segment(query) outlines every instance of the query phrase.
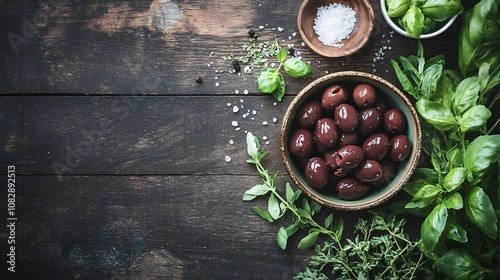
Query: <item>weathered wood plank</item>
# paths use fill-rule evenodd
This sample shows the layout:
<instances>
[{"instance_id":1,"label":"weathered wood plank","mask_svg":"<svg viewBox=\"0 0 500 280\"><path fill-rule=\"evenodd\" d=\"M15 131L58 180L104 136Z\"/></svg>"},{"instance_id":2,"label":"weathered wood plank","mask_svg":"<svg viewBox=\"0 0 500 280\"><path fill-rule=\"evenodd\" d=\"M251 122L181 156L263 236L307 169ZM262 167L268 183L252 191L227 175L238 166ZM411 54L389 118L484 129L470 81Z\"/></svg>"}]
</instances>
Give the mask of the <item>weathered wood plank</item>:
<instances>
[{"instance_id":1,"label":"weathered wood plank","mask_svg":"<svg viewBox=\"0 0 500 280\"><path fill-rule=\"evenodd\" d=\"M258 136L268 138L269 144L262 140L263 149L270 150L269 165L270 170L283 170L279 149L279 134L281 119L291 98L287 98L280 104L270 96L246 96L241 94L216 98L208 97L128 96L28 97L0 97L0 145L2 152L1 168L14 163L21 174L234 174L247 173L245 131L251 131ZM225 162L225 156L232 157L232 162ZM236 113L232 112L234 105L240 110ZM232 121L238 122L238 127L233 126Z\"/></svg>"},{"instance_id":2,"label":"weathered wood plank","mask_svg":"<svg viewBox=\"0 0 500 280\"><path fill-rule=\"evenodd\" d=\"M55 176L18 176L16 191L17 210L16 233L16 277L28 276L32 279L270 279L290 279L296 273L302 270L311 252L302 252L294 249L306 232L298 232L297 237L290 240L290 248L283 252L275 242L276 233L280 226L286 226L284 221L271 224L257 216L249 207L257 204L262 206L266 201L243 202L241 198L244 190L261 180L256 176L98 176L73 176L64 182L59 182ZM2 242L1 247L4 253L6 243Z\"/></svg>"}]
</instances>

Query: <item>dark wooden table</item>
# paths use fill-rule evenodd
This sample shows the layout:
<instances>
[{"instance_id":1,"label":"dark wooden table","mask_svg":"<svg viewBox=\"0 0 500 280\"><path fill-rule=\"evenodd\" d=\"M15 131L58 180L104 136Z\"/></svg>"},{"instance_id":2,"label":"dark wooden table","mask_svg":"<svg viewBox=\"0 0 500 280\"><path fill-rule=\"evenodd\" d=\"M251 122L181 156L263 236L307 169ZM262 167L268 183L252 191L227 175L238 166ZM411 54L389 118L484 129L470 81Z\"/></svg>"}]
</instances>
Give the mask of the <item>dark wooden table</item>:
<instances>
[{"instance_id":1,"label":"dark wooden table","mask_svg":"<svg viewBox=\"0 0 500 280\"><path fill-rule=\"evenodd\" d=\"M251 205L264 205L265 201L244 202L241 198L244 191L261 181L256 171L246 163L245 132L251 131L262 139L262 148L270 152L265 165L272 171L281 171L280 184L290 181L279 156L279 132L281 119L287 106L300 89L313 80L328 73L344 70L355 70L374 73L398 85L389 60L416 53L416 41L393 34L381 16L379 0L371 0L375 15L375 28L368 44L362 51L350 57L333 59L318 56L302 43L295 21L301 0L178 0L122 1L22 0L0 2L0 221L0 279L176 279L290 279L304 268L312 251L297 251L296 246L304 232L297 234L283 252L275 242L276 232L287 220L269 224L250 210ZM247 42L249 29L257 31L259 43L276 39L282 47L292 45L314 69L313 76L303 81L286 77L287 91L283 102L258 93L255 80L260 67L251 65L252 74L240 75L230 73L231 61L221 57L245 55L241 46ZM445 53L449 69L456 67L457 46L456 37L457 23L438 38L423 41L427 57ZM10 249L7 192L9 166L15 166L15 243L15 274L7 271ZM335 218L344 218L348 225L367 213L335 213ZM332 210L324 209L322 215L328 215ZM196 77L204 79L199 85Z\"/></svg>"}]
</instances>

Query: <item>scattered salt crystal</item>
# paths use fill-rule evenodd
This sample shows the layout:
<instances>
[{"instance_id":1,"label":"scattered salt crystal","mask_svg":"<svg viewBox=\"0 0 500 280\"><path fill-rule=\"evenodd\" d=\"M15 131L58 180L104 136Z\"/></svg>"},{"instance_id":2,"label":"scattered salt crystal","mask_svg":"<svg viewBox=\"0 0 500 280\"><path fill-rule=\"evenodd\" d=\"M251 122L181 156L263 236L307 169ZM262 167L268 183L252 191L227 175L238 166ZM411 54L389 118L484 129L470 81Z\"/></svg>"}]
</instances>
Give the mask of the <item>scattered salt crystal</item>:
<instances>
[{"instance_id":1,"label":"scattered salt crystal","mask_svg":"<svg viewBox=\"0 0 500 280\"><path fill-rule=\"evenodd\" d=\"M229 144L233 145L234 143L235 142L231 139L229 142Z\"/></svg>"},{"instance_id":2,"label":"scattered salt crystal","mask_svg":"<svg viewBox=\"0 0 500 280\"><path fill-rule=\"evenodd\" d=\"M232 158L231 160L231 157L226 155L224 159L225 159L226 162L231 162Z\"/></svg>"},{"instance_id":3,"label":"scattered salt crystal","mask_svg":"<svg viewBox=\"0 0 500 280\"><path fill-rule=\"evenodd\" d=\"M260 25L262 26L259 26L260 31L261 30L264 29L264 26Z\"/></svg>"},{"instance_id":4,"label":"scattered salt crystal","mask_svg":"<svg viewBox=\"0 0 500 280\"><path fill-rule=\"evenodd\" d=\"M227 103L228 108L229 107L233 105L231 103Z\"/></svg>"},{"instance_id":5,"label":"scattered salt crystal","mask_svg":"<svg viewBox=\"0 0 500 280\"><path fill-rule=\"evenodd\" d=\"M273 105L276 106L277 104L277 102L274 102Z\"/></svg>"},{"instance_id":6,"label":"scattered salt crystal","mask_svg":"<svg viewBox=\"0 0 500 280\"><path fill-rule=\"evenodd\" d=\"M256 110L252 110L252 114L255 115L257 114L257 111Z\"/></svg>"},{"instance_id":7,"label":"scattered salt crystal","mask_svg":"<svg viewBox=\"0 0 500 280\"><path fill-rule=\"evenodd\" d=\"M270 145L268 144L271 142L267 141L265 143L266 145Z\"/></svg>"},{"instance_id":8,"label":"scattered salt crystal","mask_svg":"<svg viewBox=\"0 0 500 280\"><path fill-rule=\"evenodd\" d=\"M245 101L242 99L240 99L240 103L243 103Z\"/></svg>"},{"instance_id":9,"label":"scattered salt crystal","mask_svg":"<svg viewBox=\"0 0 500 280\"><path fill-rule=\"evenodd\" d=\"M239 111L239 107L235 105L233 108L233 113L237 113Z\"/></svg>"},{"instance_id":10,"label":"scattered salt crystal","mask_svg":"<svg viewBox=\"0 0 500 280\"><path fill-rule=\"evenodd\" d=\"M356 24L356 12L351 8L338 3L334 3L327 6L322 6L317 9L317 15L315 19L313 28L318 36L318 38L324 45L338 47L343 47L343 44L338 44L344 39L349 38L349 36L353 30Z\"/></svg>"},{"instance_id":11,"label":"scattered salt crystal","mask_svg":"<svg viewBox=\"0 0 500 280\"><path fill-rule=\"evenodd\" d=\"M217 76L213 79L217 80L219 78Z\"/></svg>"},{"instance_id":12,"label":"scattered salt crystal","mask_svg":"<svg viewBox=\"0 0 500 280\"><path fill-rule=\"evenodd\" d=\"M243 93L246 95L248 95L249 92L246 88Z\"/></svg>"},{"instance_id":13,"label":"scattered salt crystal","mask_svg":"<svg viewBox=\"0 0 500 280\"><path fill-rule=\"evenodd\" d=\"M220 85L217 81L215 84L216 88L217 87Z\"/></svg>"},{"instance_id":14,"label":"scattered salt crystal","mask_svg":"<svg viewBox=\"0 0 500 280\"><path fill-rule=\"evenodd\" d=\"M293 36L295 37L297 34L297 32L293 32L292 35Z\"/></svg>"},{"instance_id":15,"label":"scattered salt crystal","mask_svg":"<svg viewBox=\"0 0 500 280\"><path fill-rule=\"evenodd\" d=\"M268 138L267 136L263 136L262 138L265 142Z\"/></svg>"},{"instance_id":16,"label":"scattered salt crystal","mask_svg":"<svg viewBox=\"0 0 500 280\"><path fill-rule=\"evenodd\" d=\"M235 90L234 92L235 94L239 94L239 90Z\"/></svg>"},{"instance_id":17,"label":"scattered salt crystal","mask_svg":"<svg viewBox=\"0 0 500 280\"><path fill-rule=\"evenodd\" d=\"M267 126L268 124L268 122L267 121L263 121L262 125Z\"/></svg>"},{"instance_id":18,"label":"scattered salt crystal","mask_svg":"<svg viewBox=\"0 0 500 280\"><path fill-rule=\"evenodd\" d=\"M243 118L247 118L248 114L243 114L242 116Z\"/></svg>"},{"instance_id":19,"label":"scattered salt crystal","mask_svg":"<svg viewBox=\"0 0 500 280\"><path fill-rule=\"evenodd\" d=\"M239 125L237 121L232 121L232 126L234 127L238 127L238 125Z\"/></svg>"},{"instance_id":20,"label":"scattered salt crystal","mask_svg":"<svg viewBox=\"0 0 500 280\"><path fill-rule=\"evenodd\" d=\"M276 29L280 32L283 32L284 30L284 28L280 27L279 27Z\"/></svg>"},{"instance_id":21,"label":"scattered salt crystal","mask_svg":"<svg viewBox=\"0 0 500 280\"><path fill-rule=\"evenodd\" d=\"M273 122L276 123L277 123L277 118L273 118Z\"/></svg>"},{"instance_id":22,"label":"scattered salt crystal","mask_svg":"<svg viewBox=\"0 0 500 280\"><path fill-rule=\"evenodd\" d=\"M241 128L240 127L236 127L235 130L235 131L239 131Z\"/></svg>"}]
</instances>

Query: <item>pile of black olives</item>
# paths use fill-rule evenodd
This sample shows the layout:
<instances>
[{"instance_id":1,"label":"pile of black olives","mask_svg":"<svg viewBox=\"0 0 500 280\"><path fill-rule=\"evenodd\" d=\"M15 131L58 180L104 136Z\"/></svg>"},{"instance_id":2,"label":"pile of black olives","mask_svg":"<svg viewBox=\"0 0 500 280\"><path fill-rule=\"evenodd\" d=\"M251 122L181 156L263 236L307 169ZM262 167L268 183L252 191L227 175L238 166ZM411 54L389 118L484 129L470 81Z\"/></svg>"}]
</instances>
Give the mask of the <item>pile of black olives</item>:
<instances>
[{"instance_id":1,"label":"pile of black olives","mask_svg":"<svg viewBox=\"0 0 500 280\"><path fill-rule=\"evenodd\" d=\"M294 129L289 140L289 150L296 163L303 167L306 182L313 188L319 190L326 188L334 189L340 199L349 200L359 199L367 195L371 189L387 185L394 177L397 171L397 164L408 157L411 151L411 145L406 133L407 123L404 114L398 109L388 107L382 96L378 95L375 87L369 84L363 83L354 86L351 92L348 86L342 84L329 86L322 94L320 98L314 98L305 102L299 109L296 116Z\"/></svg>"}]
</instances>

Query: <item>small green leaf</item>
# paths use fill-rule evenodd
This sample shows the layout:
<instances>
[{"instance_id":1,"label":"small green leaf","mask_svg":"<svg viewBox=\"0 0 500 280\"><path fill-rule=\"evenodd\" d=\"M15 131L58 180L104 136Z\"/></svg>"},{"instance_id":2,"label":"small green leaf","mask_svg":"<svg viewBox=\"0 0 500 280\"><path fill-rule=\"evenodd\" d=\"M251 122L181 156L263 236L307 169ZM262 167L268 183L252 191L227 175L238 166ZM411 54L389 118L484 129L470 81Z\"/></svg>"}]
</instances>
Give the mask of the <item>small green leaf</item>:
<instances>
[{"instance_id":1,"label":"small green leaf","mask_svg":"<svg viewBox=\"0 0 500 280\"><path fill-rule=\"evenodd\" d=\"M274 220L277 220L280 216L281 211L280 208L278 200L274 194L272 194L269 196L268 203L268 210L271 216Z\"/></svg>"},{"instance_id":2,"label":"small green leaf","mask_svg":"<svg viewBox=\"0 0 500 280\"><path fill-rule=\"evenodd\" d=\"M476 105L467 110L462 116L459 122L460 128L462 132L477 131L485 125L492 114L490 110L483 105Z\"/></svg>"},{"instance_id":3,"label":"small green leaf","mask_svg":"<svg viewBox=\"0 0 500 280\"><path fill-rule=\"evenodd\" d=\"M248 132L246 136L247 149L248 155L254 159L258 158L259 154L259 146L260 146L258 138L257 138L250 132Z\"/></svg>"},{"instance_id":4,"label":"small green leaf","mask_svg":"<svg viewBox=\"0 0 500 280\"><path fill-rule=\"evenodd\" d=\"M491 238L496 239L498 230L497 225L497 217L492 203L490 199L487 195L482 188L476 186L471 189L466 199L465 211L469 219L473 224L477 226L479 230Z\"/></svg>"},{"instance_id":5,"label":"small green leaf","mask_svg":"<svg viewBox=\"0 0 500 280\"><path fill-rule=\"evenodd\" d=\"M466 230L455 221L453 221L450 219L448 219L446 226L444 230L445 237L451 240L454 240L461 243L465 243L468 241L467 234Z\"/></svg>"},{"instance_id":6,"label":"small green leaf","mask_svg":"<svg viewBox=\"0 0 500 280\"><path fill-rule=\"evenodd\" d=\"M497 161L500 157L500 135L485 135L475 138L467 147L464 156L464 164L465 168L471 172L474 176L478 178L482 177L483 172L493 163Z\"/></svg>"},{"instance_id":7,"label":"small green leaf","mask_svg":"<svg viewBox=\"0 0 500 280\"><path fill-rule=\"evenodd\" d=\"M289 237L296 233L298 229L298 226L296 224L292 224L290 225L286 228L286 231L288 237Z\"/></svg>"},{"instance_id":8,"label":"small green leaf","mask_svg":"<svg viewBox=\"0 0 500 280\"><path fill-rule=\"evenodd\" d=\"M250 201L254 199L255 197L260 196L267 194L270 190L270 189L267 185L261 184L253 186L251 189L250 189L244 192L243 199L245 201Z\"/></svg>"},{"instance_id":9,"label":"small green leaf","mask_svg":"<svg viewBox=\"0 0 500 280\"><path fill-rule=\"evenodd\" d=\"M302 207L304 210L305 211L309 213L309 214L313 213L311 211L311 208L309 202L307 198L303 198L302 201Z\"/></svg>"},{"instance_id":10,"label":"small green leaf","mask_svg":"<svg viewBox=\"0 0 500 280\"><path fill-rule=\"evenodd\" d=\"M260 209L259 207L255 206L251 206L250 209L260 216L270 222L273 222L274 220L268 211Z\"/></svg>"},{"instance_id":11,"label":"small green leaf","mask_svg":"<svg viewBox=\"0 0 500 280\"><path fill-rule=\"evenodd\" d=\"M286 196L287 202L291 204L293 204L295 202L294 197L294 192L289 183L287 182L285 186Z\"/></svg>"},{"instance_id":12,"label":"small green leaf","mask_svg":"<svg viewBox=\"0 0 500 280\"><path fill-rule=\"evenodd\" d=\"M422 32L422 30L424 25L424 21L425 19L423 14L419 8L414 6L411 6L407 11L403 17L402 19L404 28L408 35L409 35L415 38L419 38Z\"/></svg>"},{"instance_id":13,"label":"small green leaf","mask_svg":"<svg viewBox=\"0 0 500 280\"><path fill-rule=\"evenodd\" d=\"M425 248L432 251L438 242L441 235L446 225L448 214L447 208L442 204L438 204L432 211L424 221L421 227L421 236L422 244Z\"/></svg>"},{"instance_id":14,"label":"small green leaf","mask_svg":"<svg viewBox=\"0 0 500 280\"><path fill-rule=\"evenodd\" d=\"M285 94L286 89L285 88L285 81L282 74L281 73L277 73L279 74L278 78L279 80L279 84L277 89L273 92L272 91L272 95L276 100L281 101L282 101L282 99Z\"/></svg>"},{"instance_id":15,"label":"small green leaf","mask_svg":"<svg viewBox=\"0 0 500 280\"><path fill-rule=\"evenodd\" d=\"M427 122L431 124L437 129L444 132L449 130L453 128L457 124L456 120L453 115L442 103L430 101L426 99L420 99L416 104L416 108L419 113Z\"/></svg>"},{"instance_id":16,"label":"small green leaf","mask_svg":"<svg viewBox=\"0 0 500 280\"><path fill-rule=\"evenodd\" d=\"M405 208L423 208L435 202L437 198L442 191L441 187L438 185L425 185L419 189L413 196L412 201L405 206Z\"/></svg>"},{"instance_id":17,"label":"small green leaf","mask_svg":"<svg viewBox=\"0 0 500 280\"><path fill-rule=\"evenodd\" d=\"M424 96L425 97L429 99L433 96L438 86L438 83L443 73L443 65L441 64L434 64L425 69L423 73L421 91Z\"/></svg>"},{"instance_id":18,"label":"small green leaf","mask_svg":"<svg viewBox=\"0 0 500 280\"><path fill-rule=\"evenodd\" d=\"M315 231L311 232L306 236L302 239L300 241L298 245L298 249L301 250L305 250L314 246L315 246L318 238L319 232Z\"/></svg>"},{"instance_id":19,"label":"small green leaf","mask_svg":"<svg viewBox=\"0 0 500 280\"><path fill-rule=\"evenodd\" d=\"M284 62L284 68L287 74L294 78L304 78L309 76L312 72L313 71L311 67L305 62L299 58L295 57L292 57Z\"/></svg>"},{"instance_id":20,"label":"small green leaf","mask_svg":"<svg viewBox=\"0 0 500 280\"><path fill-rule=\"evenodd\" d=\"M280 87L280 76L282 76L276 69L268 68L264 68L259 74L259 75L257 79L257 83L259 91L263 93L271 94L275 91Z\"/></svg>"},{"instance_id":21,"label":"small green leaf","mask_svg":"<svg viewBox=\"0 0 500 280\"><path fill-rule=\"evenodd\" d=\"M457 167L455 168L454 168L444 177L443 182L443 187L449 192L450 192L459 188L465 180L467 177L467 171L465 168L461 167Z\"/></svg>"},{"instance_id":22,"label":"small green leaf","mask_svg":"<svg viewBox=\"0 0 500 280\"><path fill-rule=\"evenodd\" d=\"M452 249L447 252L437 261L436 266L438 270L446 277L457 280L482 279L478 277L482 274L480 265L468 251L464 249Z\"/></svg>"},{"instance_id":23,"label":"small green leaf","mask_svg":"<svg viewBox=\"0 0 500 280\"><path fill-rule=\"evenodd\" d=\"M333 214L330 214L325 220L325 228L327 229L331 229L333 224L333 220L334 220Z\"/></svg>"},{"instance_id":24,"label":"small green leaf","mask_svg":"<svg viewBox=\"0 0 500 280\"><path fill-rule=\"evenodd\" d=\"M286 229L283 227L281 227L278 232L277 235L277 242L281 249L285 250L287 245L288 235Z\"/></svg>"},{"instance_id":25,"label":"small green leaf","mask_svg":"<svg viewBox=\"0 0 500 280\"><path fill-rule=\"evenodd\" d=\"M452 105L453 111L454 109L455 114L460 115L470 108L476 105L477 101L479 97L479 88L480 90L479 78L476 76L472 77L469 77L461 81L457 86Z\"/></svg>"},{"instance_id":26,"label":"small green leaf","mask_svg":"<svg viewBox=\"0 0 500 280\"><path fill-rule=\"evenodd\" d=\"M281 63L285 61L287 53L287 49L286 48L282 48L278 51L277 55L277 59L279 63Z\"/></svg>"},{"instance_id":27,"label":"small green leaf","mask_svg":"<svg viewBox=\"0 0 500 280\"><path fill-rule=\"evenodd\" d=\"M463 202L462 196L457 192L450 192L443 200L443 204L447 207L445 208L459 210L463 208L464 205Z\"/></svg>"},{"instance_id":28,"label":"small green leaf","mask_svg":"<svg viewBox=\"0 0 500 280\"><path fill-rule=\"evenodd\" d=\"M320 212L322 208L322 205L321 204L314 200L312 200L310 204L312 211L312 215L316 214Z\"/></svg>"}]
</instances>

